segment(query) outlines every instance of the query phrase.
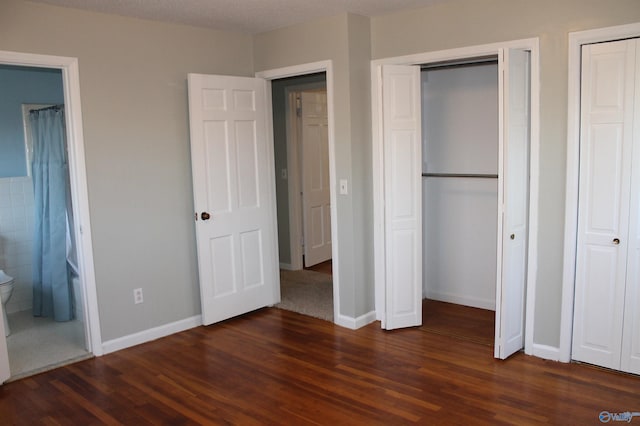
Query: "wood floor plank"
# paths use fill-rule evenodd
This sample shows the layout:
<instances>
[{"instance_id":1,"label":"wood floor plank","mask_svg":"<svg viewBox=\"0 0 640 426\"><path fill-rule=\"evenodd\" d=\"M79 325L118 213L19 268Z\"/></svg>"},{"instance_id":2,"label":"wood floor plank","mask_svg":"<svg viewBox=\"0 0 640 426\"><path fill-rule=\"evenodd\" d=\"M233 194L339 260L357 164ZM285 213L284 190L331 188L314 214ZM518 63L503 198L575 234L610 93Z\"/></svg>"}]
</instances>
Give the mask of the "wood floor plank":
<instances>
[{"instance_id":1,"label":"wood floor plank","mask_svg":"<svg viewBox=\"0 0 640 426\"><path fill-rule=\"evenodd\" d=\"M328 322L278 309L263 309L213 326L196 328L148 343L9 383L0 388L0 423L18 425L74 425L79 424L170 425L193 424L220 425L306 425L487 424L599 424L598 415L603 410L614 412L640 411L640 377L583 365L552 362L519 353L504 361L494 359L492 347L478 340L478 336L489 333L492 326L485 311L457 311L450 313L460 324L440 324L441 329L432 332L420 327L389 332L380 329L378 322L356 330L345 329ZM469 328L475 314L482 326Z\"/></svg>"}]
</instances>

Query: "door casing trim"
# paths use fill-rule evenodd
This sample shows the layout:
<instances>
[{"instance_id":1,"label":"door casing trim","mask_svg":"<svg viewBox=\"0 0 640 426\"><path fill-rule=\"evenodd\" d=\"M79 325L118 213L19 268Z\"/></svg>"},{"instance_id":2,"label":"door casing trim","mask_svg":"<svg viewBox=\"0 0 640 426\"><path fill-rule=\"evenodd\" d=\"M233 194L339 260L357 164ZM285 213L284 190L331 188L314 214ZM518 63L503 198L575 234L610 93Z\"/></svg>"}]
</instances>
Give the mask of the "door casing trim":
<instances>
[{"instance_id":1,"label":"door casing trim","mask_svg":"<svg viewBox=\"0 0 640 426\"><path fill-rule=\"evenodd\" d=\"M497 55L504 49L515 48L525 49L531 51L531 83L530 114L531 136L530 145L529 220L528 251L527 263L528 265L525 316L525 353L534 355L535 347L533 340L535 319L535 293L537 274L539 206L539 102L540 82L539 59L539 38L516 40L401 56L379 59L371 61L372 102L372 142L373 182L375 285L375 298L376 318L384 323L385 303L386 305L384 282L384 192L382 126L382 104L381 100L382 86L381 66L386 64L409 65L420 65L437 62L462 60Z\"/></svg>"},{"instance_id":2,"label":"door casing trim","mask_svg":"<svg viewBox=\"0 0 640 426\"><path fill-rule=\"evenodd\" d=\"M96 356L103 355L104 351L102 344L93 252L92 234L91 230L83 133L78 59L74 57L66 57L36 54L5 51L0 51L0 64L33 67L60 69L62 73L66 117L67 137L67 143L69 155L69 169L75 221L75 232L80 256L78 260L81 285L84 290L84 316L86 320L85 331L86 340L90 351Z\"/></svg>"},{"instance_id":3,"label":"door casing trim","mask_svg":"<svg viewBox=\"0 0 640 426\"><path fill-rule=\"evenodd\" d=\"M569 33L568 51L568 93L566 177L563 270L561 305L559 354L559 362L570 362L571 358L573 326L573 306L575 294L575 274L577 246L578 207L579 173L580 127L580 112L581 49L581 45L611 41L627 38L640 37L640 23L630 24Z\"/></svg>"},{"instance_id":4,"label":"door casing trim","mask_svg":"<svg viewBox=\"0 0 640 426\"><path fill-rule=\"evenodd\" d=\"M268 113L272 117L271 80L322 72L326 75L328 122L329 166L331 213L331 228L333 271L333 291L334 323L347 328L357 328L355 319L340 315L340 281L338 228L337 195L336 191L337 185L335 149L335 108L334 85L333 64L332 60L315 62L257 72L254 76L267 80L269 86L267 103ZM268 129L270 141L273 147L273 128ZM271 183L275 195L275 174Z\"/></svg>"}]
</instances>

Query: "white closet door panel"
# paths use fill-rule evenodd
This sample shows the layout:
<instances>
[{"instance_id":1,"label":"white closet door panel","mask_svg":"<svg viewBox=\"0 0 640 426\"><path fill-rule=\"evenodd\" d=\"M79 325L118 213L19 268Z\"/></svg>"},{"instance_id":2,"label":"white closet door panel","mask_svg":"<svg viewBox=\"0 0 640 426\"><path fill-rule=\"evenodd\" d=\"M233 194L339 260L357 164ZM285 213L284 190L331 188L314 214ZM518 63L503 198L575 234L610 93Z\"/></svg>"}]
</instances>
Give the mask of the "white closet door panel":
<instances>
[{"instance_id":1,"label":"white closet door panel","mask_svg":"<svg viewBox=\"0 0 640 426\"><path fill-rule=\"evenodd\" d=\"M633 91L629 86L635 66L634 50L630 48L633 42L623 41L583 46L582 52L580 178L574 317L573 354L574 359L611 368L620 368L628 239L629 229L629 201L632 145Z\"/></svg>"},{"instance_id":2,"label":"white closet door panel","mask_svg":"<svg viewBox=\"0 0 640 426\"><path fill-rule=\"evenodd\" d=\"M635 86L633 135L634 143L632 161L632 168L630 202L630 216L627 271L625 298L623 338L621 365L622 370L636 374L640 374L640 41L635 39L635 57L636 63L633 81Z\"/></svg>"},{"instance_id":3,"label":"white closet door panel","mask_svg":"<svg viewBox=\"0 0 640 426\"><path fill-rule=\"evenodd\" d=\"M504 50L502 67L504 71L502 91L504 122L502 147L499 161L502 165L502 172L498 190L502 192L502 230L499 226L498 238L502 241L497 248L501 250L500 275L497 280L496 303L496 345L494 351L495 356L503 359L524 348L525 315L524 315L527 268L529 176L530 117L529 111L530 99L530 52L519 49Z\"/></svg>"},{"instance_id":4,"label":"white closet door panel","mask_svg":"<svg viewBox=\"0 0 640 426\"><path fill-rule=\"evenodd\" d=\"M383 121L385 217L385 253L386 319L385 328L390 329L420 325L422 321L422 260L421 164L420 67L402 66L384 66L382 70L383 80L382 100L383 106Z\"/></svg>"}]
</instances>

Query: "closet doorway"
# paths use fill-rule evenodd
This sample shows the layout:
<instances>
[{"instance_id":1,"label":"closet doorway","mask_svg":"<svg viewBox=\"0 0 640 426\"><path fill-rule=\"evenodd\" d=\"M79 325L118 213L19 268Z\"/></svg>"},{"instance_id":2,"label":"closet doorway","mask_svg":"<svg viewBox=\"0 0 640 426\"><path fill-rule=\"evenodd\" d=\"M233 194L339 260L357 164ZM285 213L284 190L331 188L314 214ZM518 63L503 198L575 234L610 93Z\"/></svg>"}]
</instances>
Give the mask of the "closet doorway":
<instances>
[{"instance_id":1,"label":"closet doorway","mask_svg":"<svg viewBox=\"0 0 640 426\"><path fill-rule=\"evenodd\" d=\"M536 246L538 159L538 39L529 39L372 61L373 134L374 138L374 232L376 267L376 312L385 330L422 325L423 273L423 179L471 179L471 177L436 176L438 170L430 170L428 157L426 173L434 174L423 177L422 137L421 66L443 65L448 66L497 59L498 99L498 146L497 173L474 171L446 171L441 174L474 175L475 180L496 178L476 175L497 175L496 240L495 285L495 357L505 358L524 347L532 348L535 268ZM467 266L456 261L455 268L460 269ZM464 241L460 241L459 251L464 249ZM467 233L465 241L472 237Z\"/></svg>"},{"instance_id":2,"label":"closet doorway","mask_svg":"<svg viewBox=\"0 0 640 426\"><path fill-rule=\"evenodd\" d=\"M421 68L422 144L422 176L423 318L422 329L492 345L494 339L497 249L499 127L498 58L494 56L471 62L430 64Z\"/></svg>"},{"instance_id":3,"label":"closet doorway","mask_svg":"<svg viewBox=\"0 0 640 426\"><path fill-rule=\"evenodd\" d=\"M640 139L636 136L640 125L640 115L634 112L640 108L640 38L582 45L580 149L578 216L572 359L632 373L640 374L640 217Z\"/></svg>"}]
</instances>

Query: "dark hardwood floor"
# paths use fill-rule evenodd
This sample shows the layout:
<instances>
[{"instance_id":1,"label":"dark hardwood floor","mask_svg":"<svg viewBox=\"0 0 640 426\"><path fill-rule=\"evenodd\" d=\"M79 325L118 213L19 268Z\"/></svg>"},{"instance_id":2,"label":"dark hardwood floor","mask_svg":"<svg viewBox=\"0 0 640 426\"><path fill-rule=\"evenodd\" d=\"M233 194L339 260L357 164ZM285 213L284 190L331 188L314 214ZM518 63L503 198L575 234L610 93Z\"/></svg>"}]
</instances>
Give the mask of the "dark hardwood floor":
<instances>
[{"instance_id":1,"label":"dark hardwood floor","mask_svg":"<svg viewBox=\"0 0 640 426\"><path fill-rule=\"evenodd\" d=\"M441 334L455 338L468 340L486 345L493 346L495 338L495 311L481 309L449 303L426 299L424 299L422 304L423 308L422 313L422 325L421 330Z\"/></svg>"},{"instance_id":2,"label":"dark hardwood floor","mask_svg":"<svg viewBox=\"0 0 640 426\"><path fill-rule=\"evenodd\" d=\"M148 343L6 384L0 388L0 424L34 425L38 424L65 425L112 424L318 425L483 424L563 424L575 425L600 424L598 416L601 411L619 412L640 411L640 378L583 365L558 363L518 354L505 361L494 360L491 346L419 328L383 332L377 322L357 330L344 329L328 322L278 309L266 308L210 327L200 327Z\"/></svg>"}]
</instances>

